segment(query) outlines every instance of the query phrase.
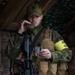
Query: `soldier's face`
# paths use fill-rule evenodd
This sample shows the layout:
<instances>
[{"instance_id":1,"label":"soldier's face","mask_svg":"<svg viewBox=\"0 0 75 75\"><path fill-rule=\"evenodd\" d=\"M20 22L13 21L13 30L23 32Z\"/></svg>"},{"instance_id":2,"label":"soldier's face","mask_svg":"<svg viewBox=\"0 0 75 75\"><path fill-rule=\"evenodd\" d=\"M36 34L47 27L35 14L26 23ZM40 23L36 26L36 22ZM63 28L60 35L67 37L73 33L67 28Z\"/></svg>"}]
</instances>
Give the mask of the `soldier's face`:
<instances>
[{"instance_id":1,"label":"soldier's face","mask_svg":"<svg viewBox=\"0 0 75 75\"><path fill-rule=\"evenodd\" d=\"M43 17L43 15L38 16L34 15L32 15L28 17L28 20L35 26L33 27L38 27L36 26L40 25L41 21Z\"/></svg>"}]
</instances>

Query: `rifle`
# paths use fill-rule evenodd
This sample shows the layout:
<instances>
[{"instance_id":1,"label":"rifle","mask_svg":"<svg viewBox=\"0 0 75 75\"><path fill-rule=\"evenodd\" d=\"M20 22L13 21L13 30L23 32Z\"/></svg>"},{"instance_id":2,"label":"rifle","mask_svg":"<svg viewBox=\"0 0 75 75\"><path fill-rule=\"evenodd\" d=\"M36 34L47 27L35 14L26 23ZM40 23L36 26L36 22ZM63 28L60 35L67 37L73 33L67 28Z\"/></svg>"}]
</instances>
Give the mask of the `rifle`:
<instances>
[{"instance_id":1,"label":"rifle","mask_svg":"<svg viewBox=\"0 0 75 75\"><path fill-rule=\"evenodd\" d=\"M24 70L23 75L37 75L38 74L37 69L38 68L33 67L32 62L32 60L30 58L32 52L36 42L38 39L40 34L42 33L43 29L44 28L42 28L35 37L31 44L30 45L29 37L30 39L30 35L28 34L24 37L23 44L23 49L24 47L23 51L26 58L24 62L23 62L16 60L15 63L21 67L25 69Z\"/></svg>"},{"instance_id":2,"label":"rifle","mask_svg":"<svg viewBox=\"0 0 75 75\"><path fill-rule=\"evenodd\" d=\"M25 48L23 50L25 57L25 58L24 62L21 61L16 59L15 58L14 63L18 65L19 67L19 74L22 75L37 75L36 71L36 67L35 69L32 64L32 60L30 58L30 47L29 40L30 36L28 35L27 34L24 38L23 42L23 46L21 47ZM23 71L20 70L23 69Z\"/></svg>"},{"instance_id":3,"label":"rifle","mask_svg":"<svg viewBox=\"0 0 75 75\"><path fill-rule=\"evenodd\" d=\"M37 75L38 74L37 71L38 73L37 68L33 67L32 62L32 60L30 60L30 57L36 42L37 42L38 39L40 35L44 29L45 28L42 28L35 37L30 45L29 44L29 37L31 36L27 35L25 36L24 41L24 51L28 54L26 54L25 67L26 67L25 70L25 75Z\"/></svg>"},{"instance_id":4,"label":"rifle","mask_svg":"<svg viewBox=\"0 0 75 75\"><path fill-rule=\"evenodd\" d=\"M31 69L32 70L31 66L32 68L31 63L32 63L29 57L29 52L30 54L29 49L29 35L27 35L26 37L25 35L24 42L24 50L25 50L27 54L25 62L25 75L30 75L31 74L32 75L31 71L32 73Z\"/></svg>"}]
</instances>

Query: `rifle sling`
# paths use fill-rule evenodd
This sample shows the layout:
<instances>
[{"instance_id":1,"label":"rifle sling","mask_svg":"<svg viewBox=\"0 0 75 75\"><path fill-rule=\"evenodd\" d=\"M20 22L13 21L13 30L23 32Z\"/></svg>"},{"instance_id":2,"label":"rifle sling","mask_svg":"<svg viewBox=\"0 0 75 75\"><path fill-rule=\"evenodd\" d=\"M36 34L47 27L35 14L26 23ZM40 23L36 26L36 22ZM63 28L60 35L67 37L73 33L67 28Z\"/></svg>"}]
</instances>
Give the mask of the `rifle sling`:
<instances>
[{"instance_id":1,"label":"rifle sling","mask_svg":"<svg viewBox=\"0 0 75 75\"><path fill-rule=\"evenodd\" d=\"M34 38L30 46L30 56L33 50L33 48L34 48L36 43L39 38L39 37L41 34L44 28L42 28Z\"/></svg>"}]
</instances>

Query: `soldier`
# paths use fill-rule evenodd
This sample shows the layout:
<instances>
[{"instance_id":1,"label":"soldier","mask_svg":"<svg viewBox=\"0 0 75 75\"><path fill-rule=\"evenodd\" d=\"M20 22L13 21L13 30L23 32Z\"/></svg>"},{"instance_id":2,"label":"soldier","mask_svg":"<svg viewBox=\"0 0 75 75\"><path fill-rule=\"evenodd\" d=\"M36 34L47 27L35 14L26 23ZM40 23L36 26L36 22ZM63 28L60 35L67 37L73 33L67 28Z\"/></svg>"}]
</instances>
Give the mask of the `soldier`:
<instances>
[{"instance_id":1,"label":"soldier","mask_svg":"<svg viewBox=\"0 0 75 75\"><path fill-rule=\"evenodd\" d=\"M37 57L35 62L34 63L38 64L36 65L41 65L39 66L38 67L38 75L65 75L66 69L67 71L67 67L66 63L70 61L72 57L72 52L68 47L61 36L60 35L59 33L52 29L49 28L48 30L43 29L43 30L38 39L36 43L35 42L35 46L32 53L33 53L35 54L32 54L31 58L33 61L33 57ZM23 53L21 48L20 47L21 44L23 40L23 37L26 35L24 35L28 30L28 26L32 25L31 24L35 27L32 30L31 38L32 36L31 40L35 39L34 38L43 27L42 26L41 22L43 18L43 11L41 7L37 4L30 4L27 8L26 12L27 18L27 19L22 22L18 31L19 32L14 34L16 35L11 35L11 41L7 48L8 51L8 49L11 50L12 48L18 51L19 50L20 50L19 54L15 56L15 59L22 60L23 62L22 55ZM46 31L50 30L49 29L51 30L51 36L47 37L49 36L46 35L48 33ZM36 50L37 46L40 51L38 52L40 53L34 53L36 52L37 48ZM56 66L51 66L50 64L54 64ZM13 41L13 39L15 36L16 38ZM46 43L48 42L48 44L44 44ZM49 35L49 31L48 34ZM45 35L44 33L45 33L46 33Z\"/></svg>"}]
</instances>

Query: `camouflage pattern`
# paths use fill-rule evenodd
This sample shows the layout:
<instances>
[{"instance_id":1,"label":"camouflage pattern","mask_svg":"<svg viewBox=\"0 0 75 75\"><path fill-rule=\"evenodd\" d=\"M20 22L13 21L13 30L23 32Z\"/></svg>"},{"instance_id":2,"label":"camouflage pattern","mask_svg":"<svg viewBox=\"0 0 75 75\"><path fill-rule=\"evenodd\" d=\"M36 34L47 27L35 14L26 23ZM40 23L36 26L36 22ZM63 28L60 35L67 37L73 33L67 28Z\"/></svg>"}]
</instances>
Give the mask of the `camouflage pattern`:
<instances>
[{"instance_id":1,"label":"camouflage pattern","mask_svg":"<svg viewBox=\"0 0 75 75\"><path fill-rule=\"evenodd\" d=\"M26 14L27 16L34 15L39 16L43 14L43 11L41 7L40 8L40 4L39 6L36 2L35 4L31 4L27 7Z\"/></svg>"},{"instance_id":2,"label":"camouflage pattern","mask_svg":"<svg viewBox=\"0 0 75 75\"><path fill-rule=\"evenodd\" d=\"M12 60L17 57L20 52L21 54L21 50L20 47L23 40L23 37L20 36L20 38L18 34L14 33L10 33L9 41L5 51L5 53L9 59L13 59ZM18 37L19 37L19 38L18 39Z\"/></svg>"},{"instance_id":3,"label":"camouflage pattern","mask_svg":"<svg viewBox=\"0 0 75 75\"><path fill-rule=\"evenodd\" d=\"M58 63L59 62L69 62L71 60L72 56L72 50L71 50L68 48L65 49L61 51L56 51L52 52L52 62ZM63 39L60 34L53 30L53 41L56 42L56 39L60 37Z\"/></svg>"},{"instance_id":4,"label":"camouflage pattern","mask_svg":"<svg viewBox=\"0 0 75 75\"><path fill-rule=\"evenodd\" d=\"M68 48L66 49L65 49L61 51L56 51L56 50L51 52L52 54L52 60L50 60L52 61L48 60L53 63L57 63L61 62L63 65L65 62L69 62L71 60L72 56L72 51ZM24 37L24 35L20 35L16 33L12 33L12 35L10 32L10 37L8 45L7 50L11 50L10 51L12 50L13 47L13 49L18 51L19 54L18 54L17 56L16 54L16 59L17 59L21 60L21 58L22 60L21 55L19 59L18 57L21 52L23 51L20 49L20 47ZM54 43L55 43L57 38L61 37L60 34L59 35L56 31L52 30L52 38ZM42 38L43 32L40 37L39 38L39 39L36 44L36 46L41 43L43 36ZM35 35L36 35L41 28L39 27L34 30L33 31ZM32 36L32 40L33 40L35 36L33 34ZM10 56L9 59L11 59ZM61 70L60 67L59 69ZM67 67L66 68L67 70Z\"/></svg>"}]
</instances>

